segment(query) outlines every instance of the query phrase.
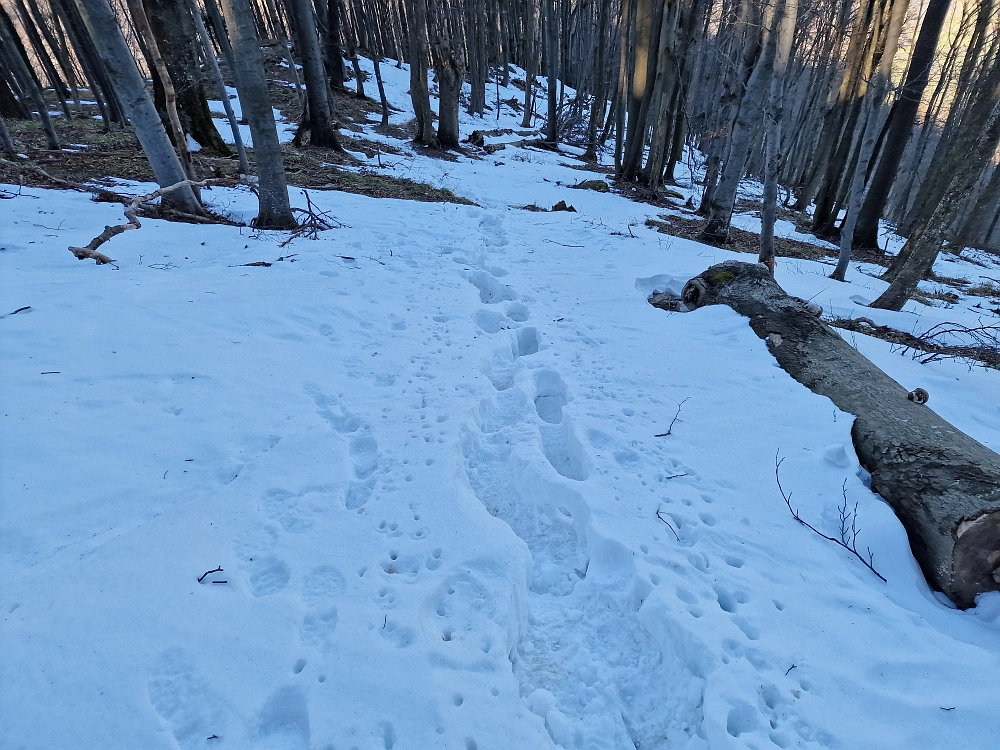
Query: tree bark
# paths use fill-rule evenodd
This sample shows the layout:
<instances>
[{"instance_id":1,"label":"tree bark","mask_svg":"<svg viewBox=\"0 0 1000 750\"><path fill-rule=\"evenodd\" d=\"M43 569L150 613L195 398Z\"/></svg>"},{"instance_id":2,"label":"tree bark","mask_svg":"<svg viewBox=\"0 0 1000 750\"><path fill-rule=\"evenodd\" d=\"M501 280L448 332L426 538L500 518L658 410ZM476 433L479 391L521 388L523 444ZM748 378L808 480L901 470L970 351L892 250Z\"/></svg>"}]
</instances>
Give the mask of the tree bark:
<instances>
[{"instance_id":1,"label":"tree bark","mask_svg":"<svg viewBox=\"0 0 1000 750\"><path fill-rule=\"evenodd\" d=\"M327 28L325 36L326 62L331 86L338 90L343 91L345 82L343 55L343 49L341 45L341 28L340 9L338 0L320 0L321 3L327 3Z\"/></svg>"},{"instance_id":2,"label":"tree bark","mask_svg":"<svg viewBox=\"0 0 1000 750\"><path fill-rule=\"evenodd\" d=\"M334 126L330 98L328 78L323 60L322 50L313 13L312 0L287 0L286 6L294 22L295 30L303 65L303 73L308 101L308 127L310 134L310 145L331 148L337 151L343 151Z\"/></svg>"},{"instance_id":3,"label":"tree bark","mask_svg":"<svg viewBox=\"0 0 1000 750\"><path fill-rule=\"evenodd\" d=\"M231 156L231 151L222 139L214 124L198 64L198 38L188 2L173 0L142 0L150 28L174 89L177 109L184 129L207 152L222 156ZM159 75L161 86L154 89L156 104L169 115L169 108L166 104L166 82Z\"/></svg>"},{"instance_id":4,"label":"tree bark","mask_svg":"<svg viewBox=\"0 0 1000 750\"><path fill-rule=\"evenodd\" d=\"M588 125L587 145L583 160L589 162L597 162L597 135L600 124L603 119L606 102L606 89L605 85L607 78L606 63L608 24L611 0L600 0L597 33L597 58L595 70L594 95Z\"/></svg>"},{"instance_id":5,"label":"tree bark","mask_svg":"<svg viewBox=\"0 0 1000 750\"><path fill-rule=\"evenodd\" d=\"M222 7L234 51L236 65L235 76L243 113L249 124L252 135L254 154L260 178L258 195L259 212L253 226L262 229L290 229L297 225L290 207L282 156L270 98L264 73L263 60L248 0L221 0Z\"/></svg>"},{"instance_id":6,"label":"tree bark","mask_svg":"<svg viewBox=\"0 0 1000 750\"><path fill-rule=\"evenodd\" d=\"M784 98L785 80L791 49L798 10L798 0L785 0L776 11L776 49L770 88L770 94L765 124L765 177L763 187L763 205L761 215L760 251L758 261L774 272L774 230L777 208L777 192L783 157L781 145L782 137L782 122L784 118Z\"/></svg>"},{"instance_id":7,"label":"tree bark","mask_svg":"<svg viewBox=\"0 0 1000 750\"><path fill-rule=\"evenodd\" d=\"M1000 456L946 422L927 407L907 399L907 390L874 365L811 312L801 300L787 296L763 265L731 262L713 266L687 283L681 295L688 310L722 303L750 319L750 325L785 371L812 391L830 398L837 407L856 416L851 435L860 463L871 475L871 488L891 506L907 531L912 551L930 585L946 594L960 608L973 607L978 594L1000 589Z\"/></svg>"},{"instance_id":8,"label":"tree bark","mask_svg":"<svg viewBox=\"0 0 1000 750\"><path fill-rule=\"evenodd\" d=\"M218 93L225 109L237 152L240 174L249 175L250 171L249 163L238 122L231 104L226 86L206 28L199 9L196 0L188 0L192 8L194 22L202 44L204 56L212 75Z\"/></svg>"},{"instance_id":9,"label":"tree bark","mask_svg":"<svg viewBox=\"0 0 1000 750\"><path fill-rule=\"evenodd\" d=\"M765 105L765 94L768 93L775 53L774 36L771 32L774 16L774 6L769 4L766 8L761 26L761 52L748 81L731 132L727 159L725 163L709 209L709 219L700 236L703 241L714 243L723 243L727 241L739 183L744 174L752 143L756 130L761 127Z\"/></svg>"},{"instance_id":10,"label":"tree bark","mask_svg":"<svg viewBox=\"0 0 1000 750\"><path fill-rule=\"evenodd\" d=\"M433 121L433 114L429 100L428 79L428 62L430 55L428 36L426 0L405 0L409 42L410 72L410 95L415 117L417 130L413 140L426 146L436 143L436 136Z\"/></svg>"},{"instance_id":11,"label":"tree bark","mask_svg":"<svg viewBox=\"0 0 1000 750\"><path fill-rule=\"evenodd\" d=\"M14 36L16 32L5 12L0 6L0 43L8 52L7 56L12 67L12 72L20 84L22 89L30 95L38 112L49 149L58 151L61 147L58 136L48 114L48 108L37 80L22 54L22 50Z\"/></svg>"},{"instance_id":12,"label":"tree bark","mask_svg":"<svg viewBox=\"0 0 1000 750\"><path fill-rule=\"evenodd\" d=\"M555 145L558 141L558 121L557 90L559 50L557 24L555 9L555 0L542 0L545 4L545 28L546 42L545 46L547 89L547 117L545 133L545 140L550 144Z\"/></svg>"},{"instance_id":13,"label":"tree bark","mask_svg":"<svg viewBox=\"0 0 1000 750\"><path fill-rule=\"evenodd\" d=\"M907 7L907 0L898 0L891 4L885 45L874 79L869 88L868 99L865 103L865 114L862 118L858 133L860 144L856 163L849 187L847 202L847 214L841 228L840 249L838 263L830 278L844 282L850 258L854 232L863 196L870 163L875 153L877 139L881 130L879 116L891 82L892 66Z\"/></svg>"},{"instance_id":14,"label":"tree bark","mask_svg":"<svg viewBox=\"0 0 1000 750\"><path fill-rule=\"evenodd\" d=\"M460 95L465 69L462 34L463 26L460 13L451 4L451 0L438 0L433 17L431 40L431 54L439 86L439 118L437 140L439 146L446 149L458 149L460 140L459 121Z\"/></svg>"},{"instance_id":15,"label":"tree bark","mask_svg":"<svg viewBox=\"0 0 1000 750\"><path fill-rule=\"evenodd\" d=\"M184 181L186 177L183 166L172 145L123 36L116 17L107 0L76 0L94 43L126 115L132 124L158 184L163 188ZM182 188L163 196L162 200L180 211L196 215L202 213L201 205L189 184Z\"/></svg>"},{"instance_id":16,"label":"tree bark","mask_svg":"<svg viewBox=\"0 0 1000 750\"><path fill-rule=\"evenodd\" d=\"M890 191L916 120L920 101L929 79L929 75L939 37L948 13L951 0L930 0L916 41L903 86L895 105L878 164L869 182L867 194L858 215L854 232L853 243L855 247L878 248L879 221L885 208Z\"/></svg>"},{"instance_id":17,"label":"tree bark","mask_svg":"<svg viewBox=\"0 0 1000 750\"><path fill-rule=\"evenodd\" d=\"M995 106L976 146L959 161L944 194L930 218L914 230L900 254L906 253L904 261L887 289L871 306L880 309L900 310L916 289L918 283L932 269L933 264L948 238L952 227L967 197L974 187L1000 139L1000 101Z\"/></svg>"},{"instance_id":18,"label":"tree bark","mask_svg":"<svg viewBox=\"0 0 1000 750\"><path fill-rule=\"evenodd\" d=\"M138 36L145 44L148 52L150 66L158 78L163 91L164 105L172 139L188 179L197 180L192 163L185 130L181 123L177 108L176 93L170 73L163 58L147 17L142 0L126 0ZM214 132L217 139L218 133Z\"/></svg>"},{"instance_id":19,"label":"tree bark","mask_svg":"<svg viewBox=\"0 0 1000 750\"><path fill-rule=\"evenodd\" d=\"M0 155L8 157L12 159L16 158L17 150L3 119L0 115Z\"/></svg>"}]
</instances>

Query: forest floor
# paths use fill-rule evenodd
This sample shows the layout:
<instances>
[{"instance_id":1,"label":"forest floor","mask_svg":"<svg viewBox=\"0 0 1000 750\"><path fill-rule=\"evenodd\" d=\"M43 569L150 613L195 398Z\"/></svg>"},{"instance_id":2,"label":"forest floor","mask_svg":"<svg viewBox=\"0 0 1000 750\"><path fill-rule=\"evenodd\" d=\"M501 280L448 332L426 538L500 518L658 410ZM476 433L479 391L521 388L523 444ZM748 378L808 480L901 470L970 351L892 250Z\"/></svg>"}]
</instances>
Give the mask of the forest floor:
<instances>
[{"instance_id":1,"label":"forest floor","mask_svg":"<svg viewBox=\"0 0 1000 750\"><path fill-rule=\"evenodd\" d=\"M579 162L580 148L534 149L509 104L480 118L462 114L462 132L488 131L492 154L471 146L451 159L435 158L405 141L408 71L382 65L394 114L386 132L373 108L352 132L337 172L359 179L406 180L469 203L410 200L289 182L293 206L309 200L338 222L315 239L236 226L181 224L152 219L104 245L114 264L79 263L67 250L122 220L121 206L0 177L0 415L2 545L0 549L0 743L4 747L418 749L659 748L993 748L1000 742L995 685L1000 663L1000 593L982 595L975 609L959 612L926 586L893 511L869 490L851 444L851 417L787 377L741 317L723 306L680 315L656 310L646 300L725 259L748 260L746 253L699 244L675 226L693 220L682 205L699 187L679 169L676 208L571 186L608 176ZM820 303L830 318L858 319L920 335L941 324L996 325L998 259L974 251L940 259L920 301L897 313L866 307L886 286L875 263L852 262L846 284L829 280L831 249L781 220L776 233L809 257L778 257L776 278L789 293ZM994 450L1000 448L999 371L952 359L923 364L899 346L852 330L847 340L904 386L929 390L929 407ZM774 480L779 479L803 518L835 535L841 508L853 509L883 582L847 553L794 522ZM248 224L257 202L245 186L204 190L213 209ZM118 193L141 194L151 185L96 158L88 168ZM733 225L753 235L760 221L749 204ZM745 185L742 199L759 201L759 186ZM548 211L562 200L576 211Z\"/></svg>"}]
</instances>

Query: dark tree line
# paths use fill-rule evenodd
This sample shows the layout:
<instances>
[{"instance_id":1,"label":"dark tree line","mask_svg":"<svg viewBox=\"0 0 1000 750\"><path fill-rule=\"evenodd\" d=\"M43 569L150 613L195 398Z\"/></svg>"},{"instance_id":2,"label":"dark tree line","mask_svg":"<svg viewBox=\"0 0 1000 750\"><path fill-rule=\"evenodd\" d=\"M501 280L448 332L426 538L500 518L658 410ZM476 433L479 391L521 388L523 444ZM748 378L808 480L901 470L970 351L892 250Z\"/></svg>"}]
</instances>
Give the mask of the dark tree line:
<instances>
[{"instance_id":1,"label":"dark tree line","mask_svg":"<svg viewBox=\"0 0 1000 750\"><path fill-rule=\"evenodd\" d=\"M67 118L80 114L83 100L96 103L106 128L133 126L162 186L193 175L186 144L189 137L211 154L230 154L212 120L207 98L225 97L224 72L237 87L250 130L261 205L258 227L288 227L292 220L264 64L265 56L283 59L294 81L303 115L295 145L339 150L337 96L367 97L360 55L373 59L384 124L389 118L379 64L386 57L409 66L414 141L433 148L459 149L459 110L485 118L499 106L513 107L551 149L566 141L585 148L585 159L613 161L617 181L654 198L673 182L680 163L693 165L700 183L704 241L726 243L741 180L752 175L763 183L761 261L773 266L773 224L780 208L799 212L816 235L839 243L842 257L833 277L843 279L852 252L878 249L880 219L893 221L908 242L885 274L892 287L874 305L899 309L942 251L1000 246L1000 174L994 157L1000 138L1000 8L997 0L656 0L0 0L0 152L17 152L3 119L37 119L52 151L61 147L50 105ZM524 90L519 98L490 101L489 85L512 83ZM196 191L178 190L168 196L190 214L199 211ZM248 170L234 113L229 113L243 172Z\"/></svg>"}]
</instances>

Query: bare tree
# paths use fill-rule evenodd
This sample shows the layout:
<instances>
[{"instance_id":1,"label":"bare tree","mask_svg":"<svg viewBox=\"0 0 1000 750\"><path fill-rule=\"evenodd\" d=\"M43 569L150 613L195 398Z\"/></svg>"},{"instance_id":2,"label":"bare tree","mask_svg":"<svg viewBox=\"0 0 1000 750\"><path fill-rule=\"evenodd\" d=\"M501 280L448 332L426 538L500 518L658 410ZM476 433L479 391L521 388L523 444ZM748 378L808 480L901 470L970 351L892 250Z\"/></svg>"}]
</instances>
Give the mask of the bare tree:
<instances>
[{"instance_id":1,"label":"bare tree","mask_svg":"<svg viewBox=\"0 0 1000 750\"><path fill-rule=\"evenodd\" d=\"M288 229L297 226L290 207L283 161L270 96L268 92L263 61L249 0L220 0L234 51L236 81L243 113L249 124L253 140L254 155L260 177L258 189L259 212L253 226L262 229Z\"/></svg>"},{"instance_id":2,"label":"bare tree","mask_svg":"<svg viewBox=\"0 0 1000 750\"><path fill-rule=\"evenodd\" d=\"M157 183L164 188L184 181L186 177L184 169L150 97L114 14L107 0L76 0L97 50L152 169ZM162 200L180 211L191 214L202 214L201 205L190 184L163 196Z\"/></svg>"}]
</instances>

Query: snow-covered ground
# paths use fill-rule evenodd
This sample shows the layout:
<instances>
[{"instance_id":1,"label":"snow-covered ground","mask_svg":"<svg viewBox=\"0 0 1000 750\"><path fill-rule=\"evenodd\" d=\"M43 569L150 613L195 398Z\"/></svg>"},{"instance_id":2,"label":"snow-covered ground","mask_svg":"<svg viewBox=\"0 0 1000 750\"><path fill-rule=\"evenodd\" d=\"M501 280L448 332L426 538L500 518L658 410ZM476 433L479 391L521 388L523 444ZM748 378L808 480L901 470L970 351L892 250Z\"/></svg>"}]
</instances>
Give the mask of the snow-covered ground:
<instances>
[{"instance_id":1,"label":"snow-covered ground","mask_svg":"<svg viewBox=\"0 0 1000 750\"><path fill-rule=\"evenodd\" d=\"M927 589L892 511L866 489L851 445L849 416L787 377L741 317L724 307L671 315L648 306L647 293L675 285L735 253L659 234L642 225L655 208L566 186L598 175L568 168L568 156L511 146L483 160L427 159L387 136L371 134L405 151L405 157L382 155L383 171L450 188L480 206L419 203L313 190L311 199L347 225L279 248L289 234L149 221L102 247L118 261L109 267L77 262L67 251L121 220L121 208L72 193L31 189L0 203L0 492L0 644L0 746L7 748L328 748L364 750L554 748L994 748L998 742L996 675L1000 666L1000 593L983 596L977 609L956 612ZM880 340L847 334L851 342L904 385L930 391L930 407L993 449L1000 447L999 374L951 362L920 365ZM779 258L777 278L786 289L842 315L863 315L909 330L980 318L970 299L946 309L910 303L901 314L864 308L885 286L853 265L846 285L830 281L824 263ZM804 518L833 534L845 489L884 584L853 558L794 522L775 484L775 455L783 457L780 480ZM203 194L218 209L251 219L256 205L248 191L214 189ZM406 110L407 71L385 65L390 100ZM578 213L533 213L511 207L573 203ZM945 265L950 275L998 274L962 261ZM463 115L463 132L496 128L495 113L481 120ZM505 106L499 126L518 130L519 117Z\"/></svg>"}]
</instances>

